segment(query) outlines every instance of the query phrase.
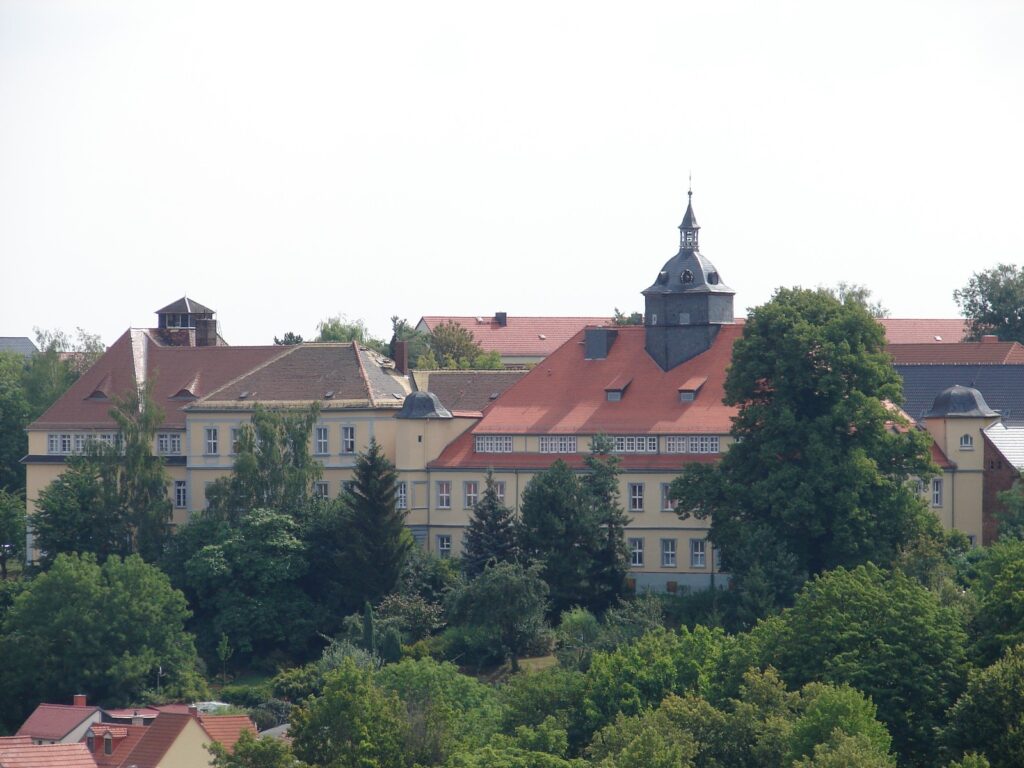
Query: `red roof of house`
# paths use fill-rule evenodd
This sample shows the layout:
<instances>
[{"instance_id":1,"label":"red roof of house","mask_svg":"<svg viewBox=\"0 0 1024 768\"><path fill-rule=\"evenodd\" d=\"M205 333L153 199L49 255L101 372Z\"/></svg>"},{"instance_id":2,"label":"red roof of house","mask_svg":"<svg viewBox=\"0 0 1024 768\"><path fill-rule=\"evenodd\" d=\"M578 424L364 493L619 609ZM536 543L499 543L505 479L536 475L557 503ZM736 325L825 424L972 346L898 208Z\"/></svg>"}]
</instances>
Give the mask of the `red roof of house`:
<instances>
[{"instance_id":1,"label":"red roof of house","mask_svg":"<svg viewBox=\"0 0 1024 768\"><path fill-rule=\"evenodd\" d=\"M100 709L95 706L81 706L41 703L33 712L17 731L16 736L29 736L36 739L57 740L62 739Z\"/></svg>"},{"instance_id":2,"label":"red roof of house","mask_svg":"<svg viewBox=\"0 0 1024 768\"><path fill-rule=\"evenodd\" d=\"M485 352L497 351L503 356L534 357L546 357L585 327L611 324L611 317L525 317L508 315L506 325L500 325L493 316L482 317L460 316L423 316L420 322L431 331L440 324L450 321L454 322L471 332L475 340Z\"/></svg>"},{"instance_id":3,"label":"red roof of house","mask_svg":"<svg viewBox=\"0 0 1024 768\"><path fill-rule=\"evenodd\" d=\"M200 720L201 724L213 740L223 745L229 752L233 751L234 746L240 738L242 733L247 731L254 736L258 736L258 732L252 720L246 715L229 716L201 715Z\"/></svg>"},{"instance_id":4,"label":"red roof of house","mask_svg":"<svg viewBox=\"0 0 1024 768\"><path fill-rule=\"evenodd\" d=\"M143 726L144 732L131 749L119 750L121 759L118 765L125 766L135 766L139 768L156 768L167 752L178 738L190 721L195 720L198 724L198 719L189 714L161 712L149 726Z\"/></svg>"},{"instance_id":5,"label":"red roof of house","mask_svg":"<svg viewBox=\"0 0 1024 768\"><path fill-rule=\"evenodd\" d=\"M90 727L94 735L94 741L92 755L96 765L100 768L116 768L138 743L148 730L147 726L141 725L121 725L97 724ZM105 736L108 732L111 736L112 753L108 755L105 751Z\"/></svg>"},{"instance_id":6,"label":"red roof of house","mask_svg":"<svg viewBox=\"0 0 1024 768\"><path fill-rule=\"evenodd\" d=\"M0 737L0 750L9 747L32 744L32 738L29 736L11 736L9 737Z\"/></svg>"},{"instance_id":7,"label":"red roof of house","mask_svg":"<svg viewBox=\"0 0 1024 768\"><path fill-rule=\"evenodd\" d=\"M961 318L945 319L882 318L877 321L884 326L889 344L916 344L955 343L963 341L969 331L967 321Z\"/></svg>"},{"instance_id":8,"label":"red roof of house","mask_svg":"<svg viewBox=\"0 0 1024 768\"><path fill-rule=\"evenodd\" d=\"M5 768L96 768L95 762L84 744L61 744L0 746L0 767Z\"/></svg>"},{"instance_id":9,"label":"red roof of house","mask_svg":"<svg viewBox=\"0 0 1024 768\"><path fill-rule=\"evenodd\" d=\"M981 341L983 342L964 342L953 344L944 343L891 344L887 347L896 365L945 365L982 364L1024 364L1024 346L1016 342Z\"/></svg>"}]
</instances>

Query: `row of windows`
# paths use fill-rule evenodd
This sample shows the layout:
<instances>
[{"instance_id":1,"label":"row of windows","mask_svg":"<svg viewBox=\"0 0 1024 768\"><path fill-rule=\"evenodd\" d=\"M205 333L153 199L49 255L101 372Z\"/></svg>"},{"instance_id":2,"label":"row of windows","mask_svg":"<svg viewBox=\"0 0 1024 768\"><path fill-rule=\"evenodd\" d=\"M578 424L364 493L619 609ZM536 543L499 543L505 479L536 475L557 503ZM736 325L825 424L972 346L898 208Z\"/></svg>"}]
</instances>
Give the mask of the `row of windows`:
<instances>
[{"instance_id":1,"label":"row of windows","mask_svg":"<svg viewBox=\"0 0 1024 768\"><path fill-rule=\"evenodd\" d=\"M450 509L452 505L452 482L448 480L436 481L435 489L436 495L436 508L441 509ZM478 481L463 481L463 507L467 509L473 508L479 499L480 493L480 485ZM494 484L497 497L500 503L505 503L506 487L505 481L495 480ZM399 498L403 504L407 503L407 494L405 482L399 482ZM400 505L401 510L407 506Z\"/></svg>"},{"instance_id":2,"label":"row of windows","mask_svg":"<svg viewBox=\"0 0 1024 768\"><path fill-rule=\"evenodd\" d=\"M689 555L691 568L707 568L707 543L705 538L689 538ZM660 563L663 568L674 568L678 566L677 557L677 538L661 538L660 543ZM627 544L631 567L643 567L645 563L645 539L641 537L628 537Z\"/></svg>"},{"instance_id":3,"label":"row of windows","mask_svg":"<svg viewBox=\"0 0 1024 768\"><path fill-rule=\"evenodd\" d=\"M683 454L720 454L720 437L716 435L678 435L666 437L665 449L666 453ZM633 435L631 436L613 436L613 450L617 453L659 453L659 437L648 435ZM506 435L477 435L474 441L475 451L479 453L513 453L513 437ZM546 435L539 438L539 453L576 453L578 448L577 436L568 435Z\"/></svg>"},{"instance_id":4,"label":"row of windows","mask_svg":"<svg viewBox=\"0 0 1024 768\"><path fill-rule=\"evenodd\" d=\"M54 455L66 455L82 453L90 442L95 441L110 446L114 446L120 444L120 433L49 433L47 437L47 453Z\"/></svg>"},{"instance_id":5,"label":"row of windows","mask_svg":"<svg viewBox=\"0 0 1024 768\"><path fill-rule=\"evenodd\" d=\"M206 427L204 435L204 455L219 455L220 442L219 427ZM325 426L317 426L314 431L314 453L318 455L327 455L329 451L329 428ZM356 450L356 435L354 426L341 426L341 454L354 454ZM231 454L237 453L238 446L241 433L240 428L231 428ZM178 446L180 451L180 435Z\"/></svg>"}]
</instances>

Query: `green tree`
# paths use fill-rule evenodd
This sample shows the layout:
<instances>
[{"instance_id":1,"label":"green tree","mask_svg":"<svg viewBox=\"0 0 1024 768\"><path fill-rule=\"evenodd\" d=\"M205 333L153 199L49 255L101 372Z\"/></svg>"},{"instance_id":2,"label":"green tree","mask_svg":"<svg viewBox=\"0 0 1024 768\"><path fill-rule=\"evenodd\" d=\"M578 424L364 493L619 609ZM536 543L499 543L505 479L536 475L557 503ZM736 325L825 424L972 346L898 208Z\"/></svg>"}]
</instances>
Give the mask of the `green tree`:
<instances>
[{"instance_id":1,"label":"green tree","mask_svg":"<svg viewBox=\"0 0 1024 768\"><path fill-rule=\"evenodd\" d=\"M1013 264L999 264L993 268L973 274L966 286L953 292L953 297L970 326L970 338L976 340L987 334L995 334L1003 341L1015 341L1024 342L1024 270Z\"/></svg>"},{"instance_id":2,"label":"green tree","mask_svg":"<svg viewBox=\"0 0 1024 768\"><path fill-rule=\"evenodd\" d=\"M7 490L13 492L23 491L25 487L25 468L19 461L27 452L27 438L25 429L29 421L30 408L28 398L23 383L24 372L26 364L21 355L3 351L0 355L0 490Z\"/></svg>"},{"instance_id":3,"label":"green tree","mask_svg":"<svg viewBox=\"0 0 1024 768\"><path fill-rule=\"evenodd\" d=\"M452 621L488 632L506 660L510 661L513 669L518 669L517 658L545 642L546 628L544 620L548 590L537 565L526 568L517 563L503 562L487 566L482 574L451 593L448 603L448 611Z\"/></svg>"},{"instance_id":4,"label":"green tree","mask_svg":"<svg viewBox=\"0 0 1024 768\"><path fill-rule=\"evenodd\" d=\"M622 326L643 325L643 314L637 311L627 314L622 312L615 306L612 320L615 326Z\"/></svg>"},{"instance_id":5,"label":"green tree","mask_svg":"<svg viewBox=\"0 0 1024 768\"><path fill-rule=\"evenodd\" d=\"M1024 604L1021 599L1021 586L1024 581L1024 539L1007 539L999 541L987 549L976 563L973 576L970 580L971 591L977 602L977 610L971 625L975 655L984 664L990 664L1000 657L1006 648L1024 643Z\"/></svg>"},{"instance_id":6,"label":"green tree","mask_svg":"<svg viewBox=\"0 0 1024 768\"><path fill-rule=\"evenodd\" d=\"M893 757L879 750L875 743L867 736L860 734L851 736L838 732L829 741L815 746L813 756L808 756L794 763L792 768L849 768L853 766L857 768L895 768L896 762Z\"/></svg>"},{"instance_id":7,"label":"green tree","mask_svg":"<svg viewBox=\"0 0 1024 768\"><path fill-rule=\"evenodd\" d=\"M810 581L799 594L793 607L783 612L782 617L755 630L769 634L762 661L774 664L792 686L814 681L847 684L870 696L877 706L879 718L889 727L897 751L911 764L934 764L936 742L933 733L943 720L943 713L961 692L966 674L965 635L959 610L943 604L938 596L899 572L888 573L870 564L851 570L841 568Z\"/></svg>"},{"instance_id":8,"label":"green tree","mask_svg":"<svg viewBox=\"0 0 1024 768\"><path fill-rule=\"evenodd\" d=\"M458 368L460 361L472 361L484 352L474 338L472 332L452 320L447 320L435 326L429 335L429 346L437 361L445 368Z\"/></svg>"},{"instance_id":9,"label":"green tree","mask_svg":"<svg viewBox=\"0 0 1024 768\"><path fill-rule=\"evenodd\" d=\"M310 434L320 412L316 405L301 411L290 412L272 411L257 403L252 414L251 422L241 428L235 449L236 455L232 474L212 482L206 492L210 513L234 522L252 509L269 508L300 518L311 507L313 485L322 475L323 467L313 456L310 449Z\"/></svg>"},{"instance_id":10,"label":"green tree","mask_svg":"<svg viewBox=\"0 0 1024 768\"><path fill-rule=\"evenodd\" d=\"M717 465L691 465L672 485L672 496L680 502L681 516L711 517L710 539L720 548L722 567L731 573L738 591L759 583L765 592L760 611L791 601L793 588L807 577L840 566L855 566L863 562L890 563L903 545L938 525L910 484L910 477L926 477L934 471L929 456L930 438L924 432L892 430L901 417L884 403L901 401L900 381L886 353L884 330L857 300L841 302L821 291L779 288L772 300L752 311L736 344L725 384L725 404L739 407L731 433L735 441Z\"/></svg>"},{"instance_id":11,"label":"green tree","mask_svg":"<svg viewBox=\"0 0 1024 768\"><path fill-rule=\"evenodd\" d=\"M281 338L274 336L274 344L281 346L289 346L303 343L303 337L290 331L286 331Z\"/></svg>"},{"instance_id":12,"label":"green tree","mask_svg":"<svg viewBox=\"0 0 1024 768\"><path fill-rule=\"evenodd\" d=\"M874 318L888 318L891 312L878 301L871 301L872 291L864 285L840 281L833 287L819 287L818 290L837 299L840 303L844 303L848 300L861 304Z\"/></svg>"},{"instance_id":13,"label":"green tree","mask_svg":"<svg viewBox=\"0 0 1024 768\"><path fill-rule=\"evenodd\" d=\"M345 524L347 531L345 546L338 567L342 583L346 584L352 602L356 607L365 601L376 602L395 588L401 576L404 563L413 544L411 536L404 525L405 512L396 507L397 485L397 472L376 441L372 439L368 449L357 457L352 483L342 496Z\"/></svg>"},{"instance_id":14,"label":"green tree","mask_svg":"<svg viewBox=\"0 0 1024 768\"><path fill-rule=\"evenodd\" d=\"M429 349L429 334L418 330L404 318L393 315L391 319L392 327L392 338L388 347L388 357L395 359L395 342L402 341L407 342L407 355L409 361L415 361Z\"/></svg>"},{"instance_id":15,"label":"green tree","mask_svg":"<svg viewBox=\"0 0 1024 768\"><path fill-rule=\"evenodd\" d=\"M35 328L36 344L40 351L31 357L25 369L24 380L24 390L30 406L29 421L39 417L105 352L105 347L99 337L78 327L76 336L72 337L62 330L51 331Z\"/></svg>"},{"instance_id":16,"label":"green tree","mask_svg":"<svg viewBox=\"0 0 1024 768\"><path fill-rule=\"evenodd\" d=\"M21 495L0 489L0 579L4 580L8 579L8 569L9 563L18 561L25 554L26 536L26 511L25 502Z\"/></svg>"},{"instance_id":17,"label":"green tree","mask_svg":"<svg viewBox=\"0 0 1024 768\"><path fill-rule=\"evenodd\" d=\"M1002 657L989 667L973 671L966 691L948 713L948 724L943 733L943 740L946 746L957 755L973 751L984 753L994 768L1008 768L1021 765L1024 760L1024 646L1019 645L1008 649Z\"/></svg>"},{"instance_id":18,"label":"green tree","mask_svg":"<svg viewBox=\"0 0 1024 768\"><path fill-rule=\"evenodd\" d=\"M401 703L395 694L386 692L374 684L372 672L358 667L347 657L337 669L327 675L323 695L309 699L294 711L290 730L295 754L308 763L324 768L405 768L406 723Z\"/></svg>"},{"instance_id":19,"label":"green tree","mask_svg":"<svg viewBox=\"0 0 1024 768\"><path fill-rule=\"evenodd\" d=\"M998 534L1000 538L1024 538L1024 488L1018 478L1010 489L999 493L997 497L1001 508L995 510L995 516L998 522Z\"/></svg>"},{"instance_id":20,"label":"green tree","mask_svg":"<svg viewBox=\"0 0 1024 768\"><path fill-rule=\"evenodd\" d=\"M253 736L249 731L243 731L239 739L230 751L218 742L211 743L207 748L213 757L213 768L307 768L306 764L298 760L294 755L288 742L277 738Z\"/></svg>"},{"instance_id":21,"label":"green tree","mask_svg":"<svg viewBox=\"0 0 1024 768\"><path fill-rule=\"evenodd\" d=\"M499 500L492 472L488 471L486 475L484 492L475 505L471 513L466 533L462 557L462 567L467 576L472 578L481 574L489 563L508 562L517 562L520 558L518 542L518 526L513 512Z\"/></svg>"},{"instance_id":22,"label":"green tree","mask_svg":"<svg viewBox=\"0 0 1024 768\"><path fill-rule=\"evenodd\" d=\"M860 692L847 685L835 686L812 682L802 689L799 715L793 724L789 737L789 761L814 755L817 746L828 743L837 729L848 736L862 736L874 749L869 751L888 757L892 739L885 726L876 719L876 706Z\"/></svg>"},{"instance_id":23,"label":"green tree","mask_svg":"<svg viewBox=\"0 0 1024 768\"><path fill-rule=\"evenodd\" d=\"M612 439L603 435L597 435L592 440L591 453L584 459L587 470L582 479L582 489L585 503L589 508L585 515L599 527L598 535L599 543L592 556L589 579L592 586L592 595L588 605L599 613L616 604L626 593L626 577L629 568L624 531L631 520L625 513L619 500L619 459L612 453L614 446Z\"/></svg>"},{"instance_id":24,"label":"green tree","mask_svg":"<svg viewBox=\"0 0 1024 768\"><path fill-rule=\"evenodd\" d=\"M362 319L351 321L344 315L335 315L320 322L317 327L318 333L316 342L355 342L383 355L388 353L388 344L380 339L373 337Z\"/></svg>"},{"instance_id":25,"label":"green tree","mask_svg":"<svg viewBox=\"0 0 1024 768\"><path fill-rule=\"evenodd\" d=\"M183 629L189 613L183 594L171 587L167 576L135 555L124 560L112 556L101 567L92 555L60 555L49 570L33 579L15 599L4 619L0 636L0 671L7 705L6 718L10 725L40 701L62 701L70 690L88 691L94 698L114 706L140 699L144 691L156 684L158 670L162 672L161 687L169 697L199 697L206 689L196 669L197 659L193 638Z\"/></svg>"}]
</instances>

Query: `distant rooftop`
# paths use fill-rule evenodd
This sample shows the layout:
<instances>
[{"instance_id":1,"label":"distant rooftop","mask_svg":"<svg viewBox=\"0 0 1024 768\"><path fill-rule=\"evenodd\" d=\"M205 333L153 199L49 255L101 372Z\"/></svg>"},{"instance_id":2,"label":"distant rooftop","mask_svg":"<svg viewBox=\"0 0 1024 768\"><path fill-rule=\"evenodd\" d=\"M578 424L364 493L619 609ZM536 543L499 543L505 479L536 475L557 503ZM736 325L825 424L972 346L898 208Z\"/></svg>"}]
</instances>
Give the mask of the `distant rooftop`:
<instances>
[{"instance_id":1,"label":"distant rooftop","mask_svg":"<svg viewBox=\"0 0 1024 768\"><path fill-rule=\"evenodd\" d=\"M30 357L39 351L32 340L27 337L12 337L0 336L0 352L10 352L19 354L25 357Z\"/></svg>"}]
</instances>

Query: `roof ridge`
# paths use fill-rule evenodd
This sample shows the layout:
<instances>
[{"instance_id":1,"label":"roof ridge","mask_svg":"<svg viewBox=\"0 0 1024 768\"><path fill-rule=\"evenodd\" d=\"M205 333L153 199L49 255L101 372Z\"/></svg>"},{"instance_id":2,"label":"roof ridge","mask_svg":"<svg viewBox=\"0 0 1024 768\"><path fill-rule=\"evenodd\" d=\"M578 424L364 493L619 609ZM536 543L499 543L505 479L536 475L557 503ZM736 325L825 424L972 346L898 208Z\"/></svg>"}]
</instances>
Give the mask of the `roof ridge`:
<instances>
[{"instance_id":1,"label":"roof ridge","mask_svg":"<svg viewBox=\"0 0 1024 768\"><path fill-rule=\"evenodd\" d=\"M204 402L212 401L213 396L232 386L239 381L261 370L291 354L302 347L303 344L295 345L284 345L282 353L274 356L253 368L252 368L224 384L201 398L198 398L194 403L190 403L186 408Z\"/></svg>"}]
</instances>

